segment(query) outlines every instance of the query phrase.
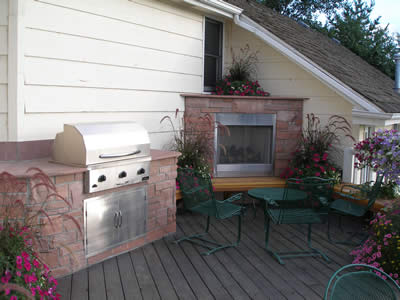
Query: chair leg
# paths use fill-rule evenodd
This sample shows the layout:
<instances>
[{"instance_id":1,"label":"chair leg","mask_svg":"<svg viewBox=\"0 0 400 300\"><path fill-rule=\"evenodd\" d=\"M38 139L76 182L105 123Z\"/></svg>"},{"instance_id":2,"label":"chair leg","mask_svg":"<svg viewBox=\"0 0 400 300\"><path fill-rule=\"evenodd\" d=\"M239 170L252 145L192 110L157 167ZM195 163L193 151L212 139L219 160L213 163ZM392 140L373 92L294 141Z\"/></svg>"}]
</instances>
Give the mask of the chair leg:
<instances>
[{"instance_id":1,"label":"chair leg","mask_svg":"<svg viewBox=\"0 0 400 300\"><path fill-rule=\"evenodd\" d=\"M331 235L330 224L330 217L328 214L328 223L327 234L329 242L335 244L340 244L354 246L358 246L361 244L368 238L368 234L363 235L360 241L356 242L352 240L358 235L363 234L360 232L352 232L348 233L350 234L348 238L344 240L334 240ZM339 215L339 226L341 231L344 232L344 231L342 227L342 220L343 216Z\"/></svg>"},{"instance_id":2,"label":"chair leg","mask_svg":"<svg viewBox=\"0 0 400 300\"><path fill-rule=\"evenodd\" d=\"M285 264L278 253L271 250L268 245L269 245L270 226L270 220L268 216L265 216L264 222L265 240L265 247L267 252L271 255L276 258L281 265L283 265Z\"/></svg>"},{"instance_id":3,"label":"chair leg","mask_svg":"<svg viewBox=\"0 0 400 300\"><path fill-rule=\"evenodd\" d=\"M177 244L183 241L187 241L205 248L209 249L209 250L201 253L201 255L209 255L215 252L226 248L238 246L241 238L241 214L238 214L238 234L237 239L234 243L228 244L222 244L212 240L204 238L203 237L209 233L210 225L210 221L211 217L207 215L207 221L205 230L203 233L195 234L188 236L182 237L181 239L174 241Z\"/></svg>"},{"instance_id":4,"label":"chair leg","mask_svg":"<svg viewBox=\"0 0 400 300\"><path fill-rule=\"evenodd\" d=\"M312 250L310 251L299 251L277 252L273 251L268 247L269 243L269 229L270 221L269 219L266 215L264 224L265 230L265 246L268 253L277 259L277 260L281 265L285 264L282 258L310 257L308 256L320 256L326 261L329 263L331 262L329 258L321 251L320 250L313 247L312 248L311 239L311 224L308 225L308 230L307 239L308 247Z\"/></svg>"},{"instance_id":5,"label":"chair leg","mask_svg":"<svg viewBox=\"0 0 400 300\"><path fill-rule=\"evenodd\" d=\"M323 259L329 263L332 261L320 250L316 248L312 247L312 241L311 237L312 229L312 224L309 224L308 227L307 243L309 248L317 254L319 254Z\"/></svg>"},{"instance_id":6,"label":"chair leg","mask_svg":"<svg viewBox=\"0 0 400 300\"><path fill-rule=\"evenodd\" d=\"M177 244L183 241L190 241L197 244L201 244L192 240L195 239L203 240L202 237L208 234L210 226L210 221L211 217L209 216L207 216L207 219L205 231L203 233L195 234L188 236L182 237L182 238L175 241L173 241ZM212 241L209 242L212 243Z\"/></svg>"},{"instance_id":7,"label":"chair leg","mask_svg":"<svg viewBox=\"0 0 400 300\"><path fill-rule=\"evenodd\" d=\"M201 255L203 255L207 256L217 251L227 248L234 247L238 246L241 238L241 214L239 214L238 217L238 229L236 242L235 242L231 244L220 244L214 243L218 246L213 248L212 248L208 251L201 253ZM202 239L203 241L212 243L211 242L211 241ZM207 247L206 245L205 247Z\"/></svg>"}]
</instances>

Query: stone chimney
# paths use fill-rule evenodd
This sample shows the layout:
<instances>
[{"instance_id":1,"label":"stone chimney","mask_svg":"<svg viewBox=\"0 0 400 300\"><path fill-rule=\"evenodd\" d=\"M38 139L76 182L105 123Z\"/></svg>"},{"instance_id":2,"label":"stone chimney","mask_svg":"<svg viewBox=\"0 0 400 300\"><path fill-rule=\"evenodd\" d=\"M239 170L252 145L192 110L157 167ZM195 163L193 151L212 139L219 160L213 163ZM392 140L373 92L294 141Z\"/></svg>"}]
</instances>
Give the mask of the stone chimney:
<instances>
[{"instance_id":1,"label":"stone chimney","mask_svg":"<svg viewBox=\"0 0 400 300\"><path fill-rule=\"evenodd\" d=\"M400 95L400 33L397 33L397 40L398 44L397 48L397 52L394 56L395 64L396 64L395 75L395 84L394 91L398 94Z\"/></svg>"}]
</instances>

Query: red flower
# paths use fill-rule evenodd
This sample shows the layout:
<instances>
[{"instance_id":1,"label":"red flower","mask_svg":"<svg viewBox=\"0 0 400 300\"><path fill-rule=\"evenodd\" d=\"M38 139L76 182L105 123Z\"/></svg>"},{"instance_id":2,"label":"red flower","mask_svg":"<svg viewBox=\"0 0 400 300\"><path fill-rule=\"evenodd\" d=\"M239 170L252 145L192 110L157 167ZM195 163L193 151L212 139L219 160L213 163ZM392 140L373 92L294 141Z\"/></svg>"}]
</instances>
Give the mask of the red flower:
<instances>
[{"instance_id":1,"label":"red flower","mask_svg":"<svg viewBox=\"0 0 400 300\"><path fill-rule=\"evenodd\" d=\"M328 153L324 153L322 159L324 161L326 161L328 157Z\"/></svg>"},{"instance_id":2,"label":"red flower","mask_svg":"<svg viewBox=\"0 0 400 300\"><path fill-rule=\"evenodd\" d=\"M320 172L316 172L315 175L316 176L320 176L321 175Z\"/></svg>"}]
</instances>

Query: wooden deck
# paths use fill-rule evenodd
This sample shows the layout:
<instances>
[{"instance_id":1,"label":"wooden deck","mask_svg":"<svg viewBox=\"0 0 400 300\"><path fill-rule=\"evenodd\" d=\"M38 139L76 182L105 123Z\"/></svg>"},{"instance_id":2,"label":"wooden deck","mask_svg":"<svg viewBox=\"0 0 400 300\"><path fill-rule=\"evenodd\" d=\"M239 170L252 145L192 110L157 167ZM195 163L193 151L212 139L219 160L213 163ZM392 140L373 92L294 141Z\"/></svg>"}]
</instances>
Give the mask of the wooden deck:
<instances>
[{"instance_id":1,"label":"wooden deck","mask_svg":"<svg viewBox=\"0 0 400 300\"><path fill-rule=\"evenodd\" d=\"M242 241L238 247L226 249L209 256L200 256L202 249L187 242L176 244L171 242L177 238L201 230L200 225L204 223L205 217L186 214L177 216L177 233L161 240L90 267L60 280L58 292L62 293L62 299L93 299L97 300L108 299L253 299L321 299L330 276L340 267L351 262L350 247L330 244L326 237L326 225L313 225L313 244L327 254L333 262L328 264L320 258L304 258L288 259L283 267L264 250L263 218L262 212L258 211L256 219L251 210L246 215L243 222ZM288 249L305 248L305 226L280 225L274 226L271 235L271 245L279 249ZM236 235L236 219L217 222L211 229L211 236L221 241L233 240ZM350 221L352 226L361 224ZM336 231L335 235L339 237L341 231Z\"/></svg>"}]
</instances>

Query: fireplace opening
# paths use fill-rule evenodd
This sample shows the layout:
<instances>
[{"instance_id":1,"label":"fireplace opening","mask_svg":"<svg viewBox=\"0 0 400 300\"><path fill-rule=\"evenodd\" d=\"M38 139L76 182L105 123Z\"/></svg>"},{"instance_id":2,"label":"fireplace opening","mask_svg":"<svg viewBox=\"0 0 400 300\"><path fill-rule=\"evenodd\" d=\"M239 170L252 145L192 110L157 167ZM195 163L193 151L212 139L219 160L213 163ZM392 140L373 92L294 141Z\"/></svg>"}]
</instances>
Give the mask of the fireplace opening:
<instances>
[{"instance_id":1,"label":"fireplace opening","mask_svg":"<svg viewBox=\"0 0 400 300\"><path fill-rule=\"evenodd\" d=\"M214 164L215 176L220 177L269 176L273 175L273 164L276 118L274 114L246 114L224 113L218 113L215 120L224 126L216 128L215 151Z\"/></svg>"}]
</instances>

